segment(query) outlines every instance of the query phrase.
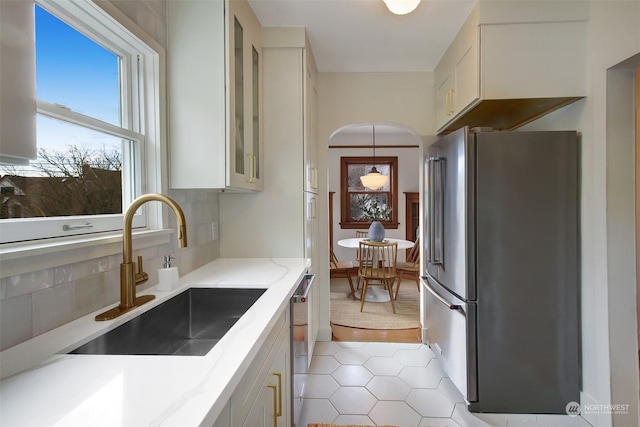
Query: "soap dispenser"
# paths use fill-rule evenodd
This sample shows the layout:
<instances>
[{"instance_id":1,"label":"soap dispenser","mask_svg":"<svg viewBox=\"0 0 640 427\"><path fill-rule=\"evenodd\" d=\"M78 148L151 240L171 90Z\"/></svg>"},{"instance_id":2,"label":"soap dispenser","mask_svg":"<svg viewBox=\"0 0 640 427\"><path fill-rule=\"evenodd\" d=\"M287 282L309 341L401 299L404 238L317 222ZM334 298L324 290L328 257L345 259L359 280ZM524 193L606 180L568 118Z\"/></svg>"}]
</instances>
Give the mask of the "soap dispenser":
<instances>
[{"instance_id":1,"label":"soap dispenser","mask_svg":"<svg viewBox=\"0 0 640 427\"><path fill-rule=\"evenodd\" d=\"M157 286L157 291L169 291L174 289L178 287L179 279L178 268L171 266L171 260L176 259L168 254L164 256L164 263L163 268L158 270L159 282Z\"/></svg>"}]
</instances>

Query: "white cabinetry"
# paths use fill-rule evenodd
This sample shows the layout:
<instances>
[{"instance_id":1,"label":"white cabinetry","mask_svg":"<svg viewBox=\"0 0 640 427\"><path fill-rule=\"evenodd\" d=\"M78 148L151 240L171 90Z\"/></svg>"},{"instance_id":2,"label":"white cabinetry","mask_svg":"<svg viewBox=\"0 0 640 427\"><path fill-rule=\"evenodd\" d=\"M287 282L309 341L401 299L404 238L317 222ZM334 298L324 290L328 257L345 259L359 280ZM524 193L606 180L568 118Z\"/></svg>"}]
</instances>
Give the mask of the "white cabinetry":
<instances>
[{"instance_id":1,"label":"white cabinetry","mask_svg":"<svg viewBox=\"0 0 640 427\"><path fill-rule=\"evenodd\" d=\"M264 140L269 149L265 154L265 166L268 171L263 191L255 194L222 194L220 198L220 215L223 226L220 230L221 257L305 257L312 259L312 269L316 266L315 242L319 220L317 187L318 173L316 165L316 107L315 86L316 68L302 28L282 29L286 36L279 37L280 29L265 28L263 44L264 118Z\"/></svg>"},{"instance_id":2,"label":"white cabinetry","mask_svg":"<svg viewBox=\"0 0 640 427\"><path fill-rule=\"evenodd\" d=\"M560 10L553 4L538 4L535 16L525 16L509 15L491 5L485 9L481 1L474 9L434 71L437 97L436 106L436 118L439 133L446 133L463 126L487 126L499 129L514 129L549 112L582 98L586 95L586 50L587 24L582 11L584 5L575 2L576 11L572 14L570 10ZM505 22L507 15L514 22ZM566 9L575 5L565 5Z\"/></svg>"},{"instance_id":3,"label":"white cabinetry","mask_svg":"<svg viewBox=\"0 0 640 427\"><path fill-rule=\"evenodd\" d=\"M304 96L304 112L303 116L304 122L304 147L303 152L305 168L307 175L305 187L305 191L317 194L318 190L318 181L319 177L318 173L317 154L317 100L318 96L317 81L317 72L315 63L309 49L303 50Z\"/></svg>"},{"instance_id":4,"label":"white cabinetry","mask_svg":"<svg viewBox=\"0 0 640 427\"><path fill-rule=\"evenodd\" d=\"M229 400L225 405L217 419L212 426L213 427L228 427L232 425L231 422L231 410L230 408L231 404Z\"/></svg>"},{"instance_id":5,"label":"white cabinetry","mask_svg":"<svg viewBox=\"0 0 640 427\"><path fill-rule=\"evenodd\" d=\"M452 43L435 70L435 79L437 87L437 123L439 127L446 123L458 114L467 106L479 98L478 48L478 8L476 7Z\"/></svg>"},{"instance_id":6,"label":"white cabinetry","mask_svg":"<svg viewBox=\"0 0 640 427\"><path fill-rule=\"evenodd\" d=\"M280 343L270 364L265 371L260 390L248 413L247 417L241 425L244 427L272 427L281 426L286 427L291 425L291 401L289 353L288 340L281 340Z\"/></svg>"},{"instance_id":7,"label":"white cabinetry","mask_svg":"<svg viewBox=\"0 0 640 427\"><path fill-rule=\"evenodd\" d=\"M267 339L249 368L241 380L230 399L229 414L223 413L224 421L216 421L215 427L225 425L224 422L230 418L230 426L260 427L291 426L291 403L290 324L289 314L286 310L279 318L277 325Z\"/></svg>"},{"instance_id":8,"label":"white cabinetry","mask_svg":"<svg viewBox=\"0 0 640 427\"><path fill-rule=\"evenodd\" d=\"M170 164L170 180L172 188L191 188L261 190L263 185L262 113L261 48L261 27L246 0L202 1L168 1L168 47L167 62Z\"/></svg>"},{"instance_id":9,"label":"white cabinetry","mask_svg":"<svg viewBox=\"0 0 640 427\"><path fill-rule=\"evenodd\" d=\"M317 69L303 28L265 28L263 34L264 128L264 138L269 150L265 152L265 166L268 171L263 192L252 194L225 193L220 195L220 243L221 257L276 258L311 258L311 274L318 267L317 243L320 217L317 185L318 179L316 137L317 93L316 86ZM309 315L309 341L313 346L318 330L318 308L317 287L313 287Z\"/></svg>"},{"instance_id":10,"label":"white cabinetry","mask_svg":"<svg viewBox=\"0 0 640 427\"><path fill-rule=\"evenodd\" d=\"M319 216L318 183L319 176L317 152L317 68L304 31L285 29L272 29L266 33L265 42L270 45L264 49L265 75L265 111L265 138L287 142L287 148L279 153L279 168L289 168L289 176L294 178L288 191L296 195L296 205L299 198L303 203L302 230L294 235L301 243L302 256L311 259L310 273L315 273L318 265ZM313 286L308 304L308 354L312 356L319 325L319 307L318 286ZM286 110L291 114L278 114Z\"/></svg>"}]
</instances>

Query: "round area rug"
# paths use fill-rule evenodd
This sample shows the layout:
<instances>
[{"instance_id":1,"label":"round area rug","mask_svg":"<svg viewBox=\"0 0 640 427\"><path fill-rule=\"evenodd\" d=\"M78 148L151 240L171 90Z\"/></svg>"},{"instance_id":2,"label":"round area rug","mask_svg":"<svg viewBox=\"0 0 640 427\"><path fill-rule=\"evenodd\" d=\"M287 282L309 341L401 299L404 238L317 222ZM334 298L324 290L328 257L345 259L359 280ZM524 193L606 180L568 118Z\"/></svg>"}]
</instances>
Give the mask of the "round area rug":
<instances>
[{"instance_id":1,"label":"round area rug","mask_svg":"<svg viewBox=\"0 0 640 427\"><path fill-rule=\"evenodd\" d=\"M419 310L419 293L414 281L404 280L400 289L400 294L395 302L396 314L392 312L391 302L371 302L365 301L363 312L360 312L360 300L354 300L350 295L350 289L347 279L331 279L330 303L331 307L331 323L343 326L368 329L408 329L420 327ZM356 286L356 278L354 277L353 281Z\"/></svg>"}]
</instances>

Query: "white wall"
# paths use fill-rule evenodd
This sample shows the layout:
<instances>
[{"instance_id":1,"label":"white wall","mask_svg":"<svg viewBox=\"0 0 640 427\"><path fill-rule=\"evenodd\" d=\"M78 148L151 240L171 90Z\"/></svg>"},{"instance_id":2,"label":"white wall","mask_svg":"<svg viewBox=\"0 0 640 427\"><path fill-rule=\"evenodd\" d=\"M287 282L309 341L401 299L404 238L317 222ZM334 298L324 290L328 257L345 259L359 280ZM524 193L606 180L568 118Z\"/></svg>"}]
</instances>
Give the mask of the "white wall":
<instances>
[{"instance_id":1,"label":"white wall","mask_svg":"<svg viewBox=\"0 0 640 427\"><path fill-rule=\"evenodd\" d=\"M320 179L319 195L328 195L330 178L327 174L330 169L328 145L332 135L337 130L345 126L356 123L392 123L409 127L419 136L435 134L435 96L433 78L433 73L415 73L320 73L319 78L319 105L318 148ZM318 272L318 278L322 286L320 297L321 303L319 340L331 340L329 321L329 255L328 238L329 234L328 215L328 197L320 197L320 227L319 266L326 266L325 270ZM335 173L331 171L331 183ZM402 195L398 202L404 203ZM331 184L331 189L335 189L335 184ZM419 188L416 183L415 192Z\"/></svg>"},{"instance_id":2,"label":"white wall","mask_svg":"<svg viewBox=\"0 0 640 427\"><path fill-rule=\"evenodd\" d=\"M583 414L594 426L625 426L638 425L638 374L635 294L634 236L633 207L633 164L632 111L628 96L632 96L633 80L629 78L631 71L607 71L608 69L640 52L640 1L593 1L591 5L588 46L588 95L586 99L529 125L526 129L579 129L582 133L582 333L583 404L612 404L629 405L628 414L597 410ZM624 114L618 109L625 105L627 110Z\"/></svg>"},{"instance_id":3,"label":"white wall","mask_svg":"<svg viewBox=\"0 0 640 427\"><path fill-rule=\"evenodd\" d=\"M435 94L433 86L433 73L321 73L319 80L320 84L319 97L320 108L319 115L319 140L327 143L334 132L343 126L355 123L395 123L410 127L419 135L435 134Z\"/></svg>"}]
</instances>

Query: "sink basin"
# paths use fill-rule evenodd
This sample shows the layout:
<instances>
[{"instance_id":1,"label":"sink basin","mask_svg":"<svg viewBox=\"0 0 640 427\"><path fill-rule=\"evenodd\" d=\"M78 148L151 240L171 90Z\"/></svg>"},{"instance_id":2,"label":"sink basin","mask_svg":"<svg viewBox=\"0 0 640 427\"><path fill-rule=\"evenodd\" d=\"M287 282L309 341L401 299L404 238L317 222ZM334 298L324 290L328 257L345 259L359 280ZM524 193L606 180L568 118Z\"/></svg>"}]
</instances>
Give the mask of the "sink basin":
<instances>
[{"instance_id":1,"label":"sink basin","mask_svg":"<svg viewBox=\"0 0 640 427\"><path fill-rule=\"evenodd\" d=\"M137 317L73 350L71 354L149 355L172 355L201 356L206 355L223 336L267 289L209 288L190 288Z\"/></svg>"}]
</instances>

